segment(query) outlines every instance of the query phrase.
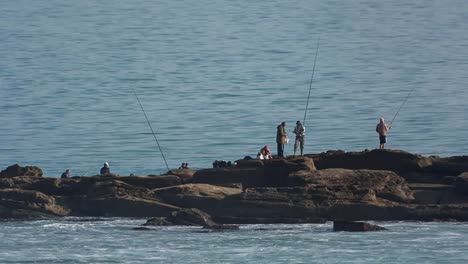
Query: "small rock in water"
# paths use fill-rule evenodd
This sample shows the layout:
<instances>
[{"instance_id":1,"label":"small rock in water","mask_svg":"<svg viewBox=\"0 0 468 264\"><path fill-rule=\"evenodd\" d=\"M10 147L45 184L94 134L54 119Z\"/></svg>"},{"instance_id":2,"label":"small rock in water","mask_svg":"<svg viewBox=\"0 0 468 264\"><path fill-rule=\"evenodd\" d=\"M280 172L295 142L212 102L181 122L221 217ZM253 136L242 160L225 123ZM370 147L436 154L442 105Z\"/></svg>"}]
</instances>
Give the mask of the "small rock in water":
<instances>
[{"instance_id":1,"label":"small rock in water","mask_svg":"<svg viewBox=\"0 0 468 264\"><path fill-rule=\"evenodd\" d=\"M342 231L355 232L361 232L378 231L387 230L386 228L371 224L363 222L342 221L334 221L333 224L333 231L336 232Z\"/></svg>"},{"instance_id":2,"label":"small rock in water","mask_svg":"<svg viewBox=\"0 0 468 264\"><path fill-rule=\"evenodd\" d=\"M139 231L143 231L156 230L154 229L145 227L141 226L142 227L135 227L131 229L134 230Z\"/></svg>"}]
</instances>

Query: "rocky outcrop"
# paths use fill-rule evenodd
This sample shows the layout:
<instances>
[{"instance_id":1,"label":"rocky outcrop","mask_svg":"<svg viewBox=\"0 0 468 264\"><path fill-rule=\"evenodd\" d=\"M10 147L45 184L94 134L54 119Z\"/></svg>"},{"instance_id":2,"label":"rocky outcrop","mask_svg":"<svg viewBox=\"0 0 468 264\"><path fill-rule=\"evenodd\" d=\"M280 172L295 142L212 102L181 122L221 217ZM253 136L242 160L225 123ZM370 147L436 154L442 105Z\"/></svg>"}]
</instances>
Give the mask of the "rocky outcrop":
<instances>
[{"instance_id":1,"label":"rocky outcrop","mask_svg":"<svg viewBox=\"0 0 468 264\"><path fill-rule=\"evenodd\" d=\"M340 221L339 221L333 221L333 231L336 232L344 231L351 232L362 232L377 231L381 231L386 230L388 229L379 226L363 222Z\"/></svg>"},{"instance_id":2,"label":"rocky outcrop","mask_svg":"<svg viewBox=\"0 0 468 264\"><path fill-rule=\"evenodd\" d=\"M450 180L450 176L455 176L468 171L468 156L459 156L443 158L436 156L426 157L398 150L374 150L370 151L366 150L361 152L330 151L318 154L306 155L313 159L318 169L337 168L352 169L387 170L392 171L405 178L408 182L427 183L444 183Z\"/></svg>"},{"instance_id":3,"label":"rocky outcrop","mask_svg":"<svg viewBox=\"0 0 468 264\"><path fill-rule=\"evenodd\" d=\"M235 166L194 171L185 169L172 171L160 176L133 176L125 177L111 174L103 176L75 177L64 179L37 177L42 174L35 169L8 168L0 179L0 218L27 218L69 216L116 217L154 217L163 219L157 225L179 224L191 217L201 217L197 209L210 215L215 223L227 224L244 223L315 223L333 220L354 221L377 220L451 220L468 221L468 178L466 170L466 157L425 157L395 150L375 150L349 153L337 151L303 157L265 160L238 160ZM31 174L31 176L12 176L18 174Z\"/></svg>"},{"instance_id":4,"label":"rocky outcrop","mask_svg":"<svg viewBox=\"0 0 468 264\"><path fill-rule=\"evenodd\" d=\"M0 218L30 219L43 218L68 215L69 209L58 204L55 198L36 191L23 190L17 189L0 189Z\"/></svg>"},{"instance_id":5,"label":"rocky outcrop","mask_svg":"<svg viewBox=\"0 0 468 264\"><path fill-rule=\"evenodd\" d=\"M238 226L227 225L227 226L219 224L214 221L209 214L198 209L192 208L184 208L171 212L168 217L160 218L153 218L148 220L143 226L166 226L171 225L194 226L202 226L206 228L219 230L228 229L238 229Z\"/></svg>"},{"instance_id":6,"label":"rocky outcrop","mask_svg":"<svg viewBox=\"0 0 468 264\"><path fill-rule=\"evenodd\" d=\"M23 167L17 164L10 166L4 170L0 172L0 178L4 178L20 176L43 177L43 173L42 171L39 167L33 166L29 166Z\"/></svg>"},{"instance_id":7,"label":"rocky outcrop","mask_svg":"<svg viewBox=\"0 0 468 264\"><path fill-rule=\"evenodd\" d=\"M223 168L206 169L197 171L194 176L193 181L195 183L203 183L219 185L225 185L235 183L241 183L244 189L254 187L277 187L286 186L288 175L293 172L302 170L311 171L315 170L315 166L312 159L305 157L300 157L296 158L261 160L241 160L235 161L238 165L232 168L227 167Z\"/></svg>"},{"instance_id":8,"label":"rocky outcrop","mask_svg":"<svg viewBox=\"0 0 468 264\"><path fill-rule=\"evenodd\" d=\"M432 159L418 155L413 154L399 150L374 150L370 151L356 152L330 151L324 153L313 155L306 155L313 158L318 169L336 168L351 169L388 170L397 173L419 172L424 171L432 165Z\"/></svg>"},{"instance_id":9,"label":"rocky outcrop","mask_svg":"<svg viewBox=\"0 0 468 264\"><path fill-rule=\"evenodd\" d=\"M350 200L356 199L374 201L378 198L384 199L396 202L408 203L414 200L413 193L408 186L405 179L390 171L359 170L337 169L327 169L318 171L308 172L302 171L290 174L288 184L290 186L306 186L319 192L328 191L326 192L333 195L326 199L337 198L342 198Z\"/></svg>"},{"instance_id":10,"label":"rocky outcrop","mask_svg":"<svg viewBox=\"0 0 468 264\"><path fill-rule=\"evenodd\" d=\"M191 183L193 179L193 177L196 171L189 169L178 169L176 170L171 170L167 172L167 175L172 175L176 176L180 178L181 183Z\"/></svg>"},{"instance_id":11,"label":"rocky outcrop","mask_svg":"<svg viewBox=\"0 0 468 264\"><path fill-rule=\"evenodd\" d=\"M184 184L186 185L181 185L153 190L153 194L155 198L166 203L181 207L196 208L207 212L211 214L215 212L219 206L221 200L228 196L241 193L242 191L237 188L231 188L206 184Z\"/></svg>"}]
</instances>

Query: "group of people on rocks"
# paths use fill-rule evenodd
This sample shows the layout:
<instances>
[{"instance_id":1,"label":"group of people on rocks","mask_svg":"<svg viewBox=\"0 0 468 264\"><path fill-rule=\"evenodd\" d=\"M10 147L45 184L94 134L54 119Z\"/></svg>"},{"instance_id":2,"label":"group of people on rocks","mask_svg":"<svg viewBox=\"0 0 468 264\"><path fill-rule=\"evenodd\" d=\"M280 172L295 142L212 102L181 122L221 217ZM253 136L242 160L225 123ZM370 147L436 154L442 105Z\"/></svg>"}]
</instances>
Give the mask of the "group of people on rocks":
<instances>
[{"instance_id":1,"label":"group of people on rocks","mask_svg":"<svg viewBox=\"0 0 468 264\"><path fill-rule=\"evenodd\" d=\"M305 126L298 120L294 129L292 132L295 134L294 149L294 158L296 155L299 146L300 151L300 155L303 156L304 152L305 136ZM284 157L284 145L290 142L286 130L286 123L282 122L281 124L277 126L277 133L276 137L277 149L277 157ZM379 135L379 139L380 143L379 149L384 149L387 141L387 136L388 132L391 128L391 126L385 123L385 119L381 117L379 122L376 127L376 131ZM256 157L261 160L270 159L273 157L269 146L265 145L265 146L261 148ZM230 162L228 162L221 160L215 160L213 163L213 168L230 167L234 165ZM109 163L105 161L103 166L100 170L100 175L105 175L110 173ZM61 178L69 178L71 175L70 169L66 169L66 171L62 173ZM184 162L178 169L188 169L188 163Z\"/></svg>"},{"instance_id":2,"label":"group of people on rocks","mask_svg":"<svg viewBox=\"0 0 468 264\"><path fill-rule=\"evenodd\" d=\"M109 163L108 162L104 162L103 166L100 170L100 175L104 175L112 173L110 171ZM71 173L69 169L67 169L61 174L61 178L69 178L71 177Z\"/></svg>"},{"instance_id":3,"label":"group of people on rocks","mask_svg":"<svg viewBox=\"0 0 468 264\"><path fill-rule=\"evenodd\" d=\"M276 138L277 148L277 157L284 157L284 145L289 143L289 139L288 135L286 131L286 123L282 122L281 124L277 126L277 134ZM300 155L303 156L305 138L305 126L299 121L297 121L294 130L292 131L295 135L294 150L294 155L295 157L299 146L300 148ZM271 159L272 155L269 147L264 145L257 154L257 158L262 159L260 160L267 159Z\"/></svg>"},{"instance_id":4,"label":"group of people on rocks","mask_svg":"<svg viewBox=\"0 0 468 264\"><path fill-rule=\"evenodd\" d=\"M298 120L294 129L292 132L295 134L294 148L294 152L293 156L295 157L299 146L300 148L300 154L302 157L304 153L305 133L305 126ZM290 142L286 130L286 123L282 122L281 124L277 126L277 134L276 138L277 148L277 157L284 157L284 145ZM387 136L388 132L391 128L391 126L386 124L384 119L385 118L381 117L379 122L376 127L376 131L379 135L379 139L380 143L379 149L384 149L387 141ZM271 159L272 155L269 146L263 146L257 154L257 158L262 160L265 159Z\"/></svg>"}]
</instances>

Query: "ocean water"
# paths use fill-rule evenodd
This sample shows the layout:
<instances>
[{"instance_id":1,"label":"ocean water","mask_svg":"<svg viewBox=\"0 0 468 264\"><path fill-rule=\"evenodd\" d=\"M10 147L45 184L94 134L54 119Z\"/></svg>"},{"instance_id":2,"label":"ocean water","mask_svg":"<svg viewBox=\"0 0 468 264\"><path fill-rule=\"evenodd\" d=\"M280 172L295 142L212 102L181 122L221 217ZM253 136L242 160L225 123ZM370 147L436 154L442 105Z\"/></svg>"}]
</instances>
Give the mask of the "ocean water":
<instances>
[{"instance_id":1,"label":"ocean water","mask_svg":"<svg viewBox=\"0 0 468 264\"><path fill-rule=\"evenodd\" d=\"M155 1L151 0L97 1L37 1L1 1L0 57L0 168L15 164L40 166L48 176L57 177L68 167L74 175L96 175L104 160L110 163L111 171L122 175L163 173L167 169L133 91L137 91L171 169L186 161L193 168L209 167L215 159L233 160L256 154L263 145L271 145L275 151L276 126L285 120L290 137L296 120L303 120L318 38L320 43L306 123L306 153L315 153L333 149L351 151L376 148L379 142L374 128L381 116L391 120L408 94L413 91L394 123L387 147L428 155L462 155L468 153L466 144L468 100L468 27L467 2L462 0L326 1L295 0L291 1ZM286 146L286 154L292 154L292 143Z\"/></svg>"},{"instance_id":2,"label":"ocean water","mask_svg":"<svg viewBox=\"0 0 468 264\"><path fill-rule=\"evenodd\" d=\"M105 160L110 163L111 171L122 175L164 173L165 165L134 93L138 94L170 167L174 168L187 161L193 169L210 167L214 159L235 160L255 153L264 145L275 147L276 126L285 120L290 136L295 120L303 120L318 40L319 47L306 122L306 153L315 153L333 149L352 151L377 148L378 144L375 126L381 116L391 120L410 91L410 96L393 124L387 147L421 154L446 156L467 154L468 74L468 2L461 0L396 0L390 1L356 0L227 1L101 0L60 1L0 0L0 169L13 164L40 166L47 176L57 177L68 167L74 175L95 175ZM331 225L295 225L243 226L236 232L206 233L197 228L170 227L147 232L130 230L145 220L114 219L92 222L63 221L1 222L0 227L0 263L348 263L467 263L467 225L450 223L380 223L390 231L365 234L331 233ZM286 154L292 154L292 143L286 146Z\"/></svg>"},{"instance_id":3,"label":"ocean water","mask_svg":"<svg viewBox=\"0 0 468 264\"><path fill-rule=\"evenodd\" d=\"M146 221L127 219L109 219L102 221L92 221L80 222L77 218L46 221L0 223L0 263L7 263L405 263L466 263L468 259L466 252L468 244L468 224L462 223L377 222L381 226L386 227L388 231L364 233L332 232L332 223L295 225L242 225L239 231L211 232L198 227L158 227L148 231L131 230Z\"/></svg>"}]
</instances>

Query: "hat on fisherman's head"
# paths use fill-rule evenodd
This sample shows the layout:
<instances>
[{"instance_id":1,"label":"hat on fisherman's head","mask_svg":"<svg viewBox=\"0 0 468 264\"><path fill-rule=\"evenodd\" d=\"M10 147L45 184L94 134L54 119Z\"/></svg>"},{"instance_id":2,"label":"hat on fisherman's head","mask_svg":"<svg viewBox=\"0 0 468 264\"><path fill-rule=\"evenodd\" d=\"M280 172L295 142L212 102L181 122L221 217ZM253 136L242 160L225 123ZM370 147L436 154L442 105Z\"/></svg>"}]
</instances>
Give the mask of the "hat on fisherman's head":
<instances>
[{"instance_id":1,"label":"hat on fisherman's head","mask_svg":"<svg viewBox=\"0 0 468 264\"><path fill-rule=\"evenodd\" d=\"M302 124L301 123L299 120L295 123L298 125Z\"/></svg>"},{"instance_id":2,"label":"hat on fisherman's head","mask_svg":"<svg viewBox=\"0 0 468 264\"><path fill-rule=\"evenodd\" d=\"M106 161L105 163L104 161L104 166L108 167L109 165L110 164Z\"/></svg>"}]
</instances>

